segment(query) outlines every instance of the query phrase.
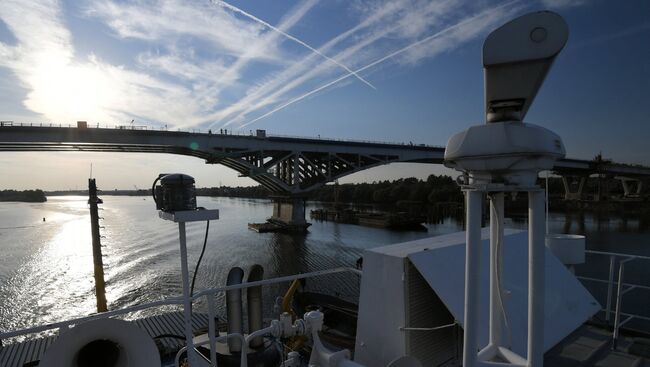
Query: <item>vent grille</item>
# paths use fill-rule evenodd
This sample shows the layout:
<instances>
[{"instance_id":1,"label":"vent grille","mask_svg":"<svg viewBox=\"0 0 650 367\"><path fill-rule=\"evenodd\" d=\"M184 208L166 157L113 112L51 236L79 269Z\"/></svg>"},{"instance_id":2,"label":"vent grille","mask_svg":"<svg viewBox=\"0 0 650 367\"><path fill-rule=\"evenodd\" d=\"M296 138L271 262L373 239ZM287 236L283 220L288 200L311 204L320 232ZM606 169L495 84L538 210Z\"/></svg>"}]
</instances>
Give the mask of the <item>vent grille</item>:
<instances>
[{"instance_id":1,"label":"vent grille","mask_svg":"<svg viewBox=\"0 0 650 367\"><path fill-rule=\"evenodd\" d=\"M406 293L407 313L406 317L407 327L420 328L429 328L451 324L455 321L452 315L411 262L407 260L407 289ZM458 357L458 326L432 331L406 331L406 354L417 358L425 366L457 365Z\"/></svg>"}]
</instances>

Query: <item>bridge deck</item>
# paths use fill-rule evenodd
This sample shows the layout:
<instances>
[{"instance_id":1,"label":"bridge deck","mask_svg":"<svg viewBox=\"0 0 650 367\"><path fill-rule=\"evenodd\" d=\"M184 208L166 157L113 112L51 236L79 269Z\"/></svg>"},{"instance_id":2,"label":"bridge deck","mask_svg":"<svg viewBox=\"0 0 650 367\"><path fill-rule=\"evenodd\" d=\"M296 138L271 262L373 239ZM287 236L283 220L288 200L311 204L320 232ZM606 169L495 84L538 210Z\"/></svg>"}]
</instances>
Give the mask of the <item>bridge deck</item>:
<instances>
[{"instance_id":1,"label":"bridge deck","mask_svg":"<svg viewBox=\"0 0 650 367\"><path fill-rule=\"evenodd\" d=\"M0 151L85 151L163 153L186 155L204 159L209 163L219 163L239 171L242 175L251 177L274 191L306 191L326 182L360 170L383 164L403 162L443 164L444 147L421 144L390 143L298 137L274 136L234 135L219 133L203 133L159 130L120 128L95 128L18 126L0 123ZM650 177L650 167L586 160L564 159L557 162L554 169L557 173L586 175L597 173L639 178Z\"/></svg>"}]
</instances>

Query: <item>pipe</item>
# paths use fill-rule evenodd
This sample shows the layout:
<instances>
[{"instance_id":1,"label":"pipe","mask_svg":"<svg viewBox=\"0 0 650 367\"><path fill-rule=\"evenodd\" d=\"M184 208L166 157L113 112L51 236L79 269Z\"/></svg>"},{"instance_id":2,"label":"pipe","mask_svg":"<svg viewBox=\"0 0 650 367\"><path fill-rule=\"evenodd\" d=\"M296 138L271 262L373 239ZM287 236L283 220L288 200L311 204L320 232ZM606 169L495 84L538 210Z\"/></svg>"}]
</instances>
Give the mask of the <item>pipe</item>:
<instances>
[{"instance_id":1,"label":"pipe","mask_svg":"<svg viewBox=\"0 0 650 367\"><path fill-rule=\"evenodd\" d=\"M226 293L226 303L228 322L228 334L243 334L242 296L241 288L236 290L228 290ZM238 267L234 267L229 272L226 285L234 285L243 283L244 271ZM236 353L241 352L242 344L239 339L228 339L229 352Z\"/></svg>"},{"instance_id":2,"label":"pipe","mask_svg":"<svg viewBox=\"0 0 650 367\"><path fill-rule=\"evenodd\" d=\"M466 195L467 208L466 233L465 285L464 322L464 339L463 362L463 367L477 367L478 336L479 330L479 310L478 306L479 302L481 239L482 191L467 190Z\"/></svg>"},{"instance_id":3,"label":"pipe","mask_svg":"<svg viewBox=\"0 0 650 367\"><path fill-rule=\"evenodd\" d=\"M215 338L215 342L221 342L235 338L244 345L245 345L245 337L241 334L236 333L234 334L228 334L220 336ZM248 358L247 357L248 352L245 346L244 350L241 354L240 363L240 367L247 367ZM187 350L187 346L183 346L177 353L175 359L175 367L180 367L180 355ZM210 340L206 340L198 343L194 346L197 347L211 343ZM201 355L207 363L208 362L206 358ZM216 363L210 365L212 366L216 366ZM197 350L196 353L200 354Z\"/></svg>"},{"instance_id":4,"label":"pipe","mask_svg":"<svg viewBox=\"0 0 650 367\"><path fill-rule=\"evenodd\" d=\"M261 286L247 288L248 323L248 330L249 334L253 334L256 331L262 329L263 323L263 316L262 312L263 308L262 301L262 290ZM248 277L247 282L253 282L263 280L264 268L260 265L256 264L251 267ZM251 339L249 346L253 348L260 348L264 343L262 336Z\"/></svg>"},{"instance_id":5,"label":"pipe","mask_svg":"<svg viewBox=\"0 0 650 367\"><path fill-rule=\"evenodd\" d=\"M262 329L257 330L251 333L245 338L247 346L248 345L252 345L254 340L259 338L260 340L263 335L272 333L275 328L274 326L269 326L269 327Z\"/></svg>"}]
</instances>

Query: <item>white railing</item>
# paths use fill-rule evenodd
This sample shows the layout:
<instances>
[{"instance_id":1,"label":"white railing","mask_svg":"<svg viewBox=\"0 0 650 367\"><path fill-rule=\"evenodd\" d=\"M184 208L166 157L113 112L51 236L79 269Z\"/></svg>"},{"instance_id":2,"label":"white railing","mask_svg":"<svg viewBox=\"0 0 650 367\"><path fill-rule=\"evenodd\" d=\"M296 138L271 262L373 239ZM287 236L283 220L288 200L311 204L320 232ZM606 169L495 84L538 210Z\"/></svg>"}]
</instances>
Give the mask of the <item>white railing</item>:
<instances>
[{"instance_id":1,"label":"white railing","mask_svg":"<svg viewBox=\"0 0 650 367\"><path fill-rule=\"evenodd\" d=\"M193 302L203 298L207 300L208 318L208 341L198 345L210 344L210 349L211 357L209 362L211 366L216 367L216 345L217 341L232 337L244 337L239 334L235 334L219 337L216 334L216 328L214 322L216 315L216 307L214 299L216 295L231 290L244 289L252 287L269 285L287 282L299 279L303 279L340 273L351 273L360 275L361 271L357 269L349 267L340 267L336 268L286 276L208 289L198 292L191 298ZM8 332L0 333L0 340L30 335L58 329L59 333L63 332L74 325L94 320L107 318L124 315L138 311L168 305L183 304L183 297L173 297L167 299L130 307L118 310L95 314L88 316L80 317L60 322L51 323ZM177 355L176 361L178 361L181 353L186 349L181 349ZM245 362L242 358L242 366L245 366Z\"/></svg>"},{"instance_id":2,"label":"white railing","mask_svg":"<svg viewBox=\"0 0 650 367\"><path fill-rule=\"evenodd\" d=\"M632 320L635 319L650 321L650 317L642 315L622 312L622 303L624 295L636 289L650 291L650 286L626 283L624 281L626 263L636 260L650 260L650 256L635 255L620 253L586 250L587 254L609 257L609 273L608 280L582 276L577 276L577 278L586 281L607 284L607 292L606 307L602 310L605 314L605 321L609 326L612 312L614 315L614 321L612 337L612 349L616 349L619 337L620 328ZM617 258L619 260L618 277L616 282L614 282L615 266ZM616 284L616 299L613 298L614 284ZM612 303L615 302L615 307L612 311Z\"/></svg>"}]
</instances>

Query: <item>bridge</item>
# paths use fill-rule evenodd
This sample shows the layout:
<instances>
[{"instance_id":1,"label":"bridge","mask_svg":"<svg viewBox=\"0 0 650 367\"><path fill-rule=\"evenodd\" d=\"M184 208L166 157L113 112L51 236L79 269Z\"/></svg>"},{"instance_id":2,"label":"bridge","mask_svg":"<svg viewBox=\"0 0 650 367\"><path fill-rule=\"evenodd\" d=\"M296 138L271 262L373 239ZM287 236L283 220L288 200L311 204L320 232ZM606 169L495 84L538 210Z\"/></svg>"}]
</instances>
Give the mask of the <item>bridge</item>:
<instances>
[{"instance_id":1,"label":"bridge","mask_svg":"<svg viewBox=\"0 0 650 367\"><path fill-rule=\"evenodd\" d=\"M156 130L131 126L119 126L115 128L88 128L86 124L80 124L76 127L60 127L0 122L0 151L73 151L162 153L186 155L203 159L210 164L220 164L238 171L242 177L249 177L282 198L276 199L273 218L293 224L305 223L303 195L341 177L376 166L399 162L443 164L444 147L435 146L376 142L276 136L267 136L264 131L258 130L255 135L235 135L223 133L202 133L178 131ZM629 186L629 180L639 181L650 176L650 168L612 163L570 159L557 161L554 171L563 176L578 175L583 177L593 174L606 174L621 177L623 184ZM566 189L569 193L568 183Z\"/></svg>"}]
</instances>

